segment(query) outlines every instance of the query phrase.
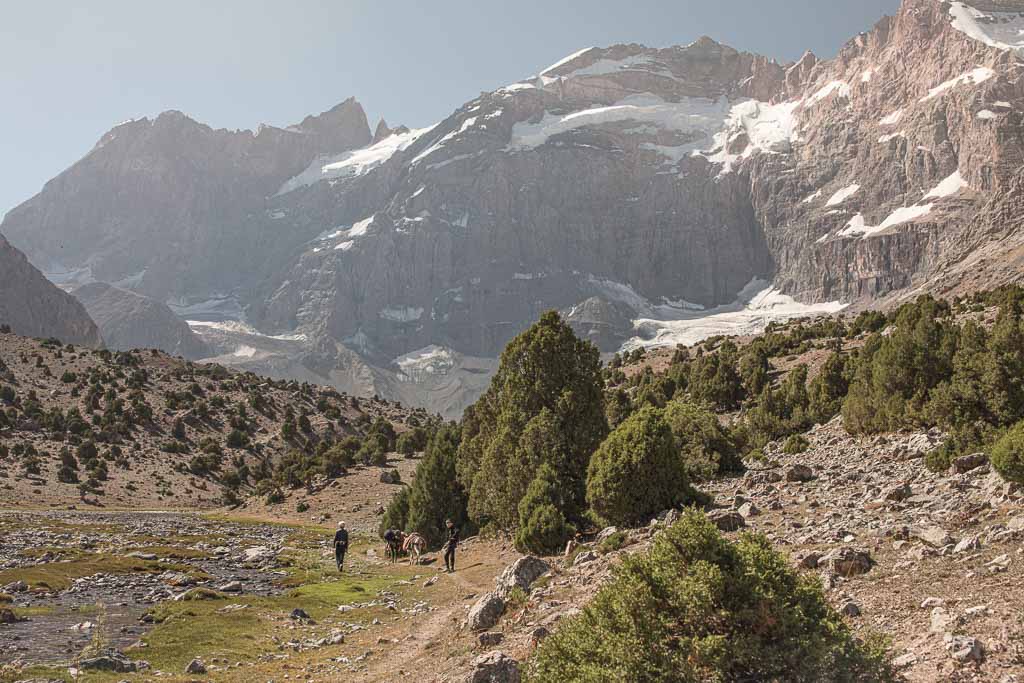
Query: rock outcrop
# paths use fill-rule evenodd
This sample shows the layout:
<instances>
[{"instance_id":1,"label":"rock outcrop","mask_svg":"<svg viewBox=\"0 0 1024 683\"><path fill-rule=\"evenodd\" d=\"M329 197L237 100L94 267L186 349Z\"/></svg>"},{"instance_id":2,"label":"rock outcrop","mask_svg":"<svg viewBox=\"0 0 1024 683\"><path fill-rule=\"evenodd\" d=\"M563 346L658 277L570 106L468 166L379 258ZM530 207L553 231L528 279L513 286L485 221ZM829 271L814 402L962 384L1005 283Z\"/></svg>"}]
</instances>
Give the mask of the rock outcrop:
<instances>
[{"instance_id":1,"label":"rock outcrop","mask_svg":"<svg viewBox=\"0 0 1024 683\"><path fill-rule=\"evenodd\" d=\"M100 333L83 306L71 296L50 283L31 263L0 234L0 325L8 325L13 332L26 336L41 337L55 337L64 342L96 347L102 346Z\"/></svg>"},{"instance_id":2,"label":"rock outcrop","mask_svg":"<svg viewBox=\"0 0 1024 683\"><path fill-rule=\"evenodd\" d=\"M74 297L84 305L88 313L98 326L107 347L114 350L124 350L154 348L189 359L200 359L211 355L211 349L194 334L186 322L174 314L166 304L144 296L103 283L93 283L77 288L73 293Z\"/></svg>"}]
</instances>

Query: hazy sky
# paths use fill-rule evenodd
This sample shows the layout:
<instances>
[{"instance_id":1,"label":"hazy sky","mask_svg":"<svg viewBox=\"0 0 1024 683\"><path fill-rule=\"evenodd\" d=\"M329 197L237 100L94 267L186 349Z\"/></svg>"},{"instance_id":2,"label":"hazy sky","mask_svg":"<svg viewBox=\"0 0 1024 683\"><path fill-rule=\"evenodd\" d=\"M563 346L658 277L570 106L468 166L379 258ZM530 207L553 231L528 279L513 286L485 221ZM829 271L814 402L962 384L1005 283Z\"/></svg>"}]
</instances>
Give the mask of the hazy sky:
<instances>
[{"instance_id":1,"label":"hazy sky","mask_svg":"<svg viewBox=\"0 0 1024 683\"><path fill-rule=\"evenodd\" d=\"M900 0L434 0L177 0L170 2L95 0L85 2L5 2L0 35L0 215L31 196L49 179L86 153L103 133L121 121L176 108L214 127L251 128L262 122L283 126L329 108L352 94L364 105L373 124L382 114L390 124L428 125L482 92L529 76L582 47L634 42L655 46L686 44L705 34L734 47L788 61L811 49L820 56L832 56L844 42L897 8Z\"/></svg>"}]
</instances>

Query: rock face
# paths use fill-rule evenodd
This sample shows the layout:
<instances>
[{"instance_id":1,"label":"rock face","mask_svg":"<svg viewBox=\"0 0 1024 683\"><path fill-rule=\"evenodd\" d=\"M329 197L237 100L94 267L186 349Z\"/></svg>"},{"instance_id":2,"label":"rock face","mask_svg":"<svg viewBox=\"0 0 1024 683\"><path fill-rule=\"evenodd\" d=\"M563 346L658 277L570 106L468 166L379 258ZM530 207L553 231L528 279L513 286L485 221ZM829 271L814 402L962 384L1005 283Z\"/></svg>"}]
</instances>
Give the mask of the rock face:
<instances>
[{"instance_id":1,"label":"rock face","mask_svg":"<svg viewBox=\"0 0 1024 683\"><path fill-rule=\"evenodd\" d=\"M102 343L99 331L82 305L71 296L56 287L28 262L25 256L0 235L0 324L9 325L13 332L26 336L41 337L55 337L64 342L99 347Z\"/></svg>"},{"instance_id":2,"label":"rock face","mask_svg":"<svg viewBox=\"0 0 1024 683\"><path fill-rule=\"evenodd\" d=\"M186 322L174 314L166 304L138 294L103 283L92 283L78 288L73 293L74 297L84 304L91 318L97 323L107 347L116 350L154 348L189 359L203 358L211 355L211 349L194 334Z\"/></svg>"},{"instance_id":3,"label":"rock face","mask_svg":"<svg viewBox=\"0 0 1024 683\"><path fill-rule=\"evenodd\" d=\"M610 352L625 343L674 343L763 324L770 317L807 311L789 298L825 307L894 300L925 290L956 293L1009 281L1024 272L1024 142L1018 134L1024 108L1024 84L1016 78L1017 46L1003 43L1020 20L1012 3L979 3L972 13L960 3L905 0L898 13L847 43L832 61L808 55L788 66L702 38L689 45L657 50L634 44L584 50L531 78L476 97L430 128L411 130L379 124L373 136L359 105L351 101L289 129L263 128L258 134L215 131L174 112L112 129L89 155L7 216L1 228L45 270L119 283L157 299L187 306L221 301L270 340L253 355L234 356L245 367L438 406L454 415L481 389L500 349L547 308L562 310L577 330Z\"/></svg>"},{"instance_id":4,"label":"rock face","mask_svg":"<svg viewBox=\"0 0 1024 683\"><path fill-rule=\"evenodd\" d=\"M36 196L10 211L3 221L4 233L45 272L70 283L94 281L131 284L132 289L164 301L230 290L245 281L263 279L267 267L282 250L296 246L282 231L277 212L268 208L268 200L286 179L304 169L318 154L330 155L367 144L371 134L362 107L351 98L329 111L285 129L263 126L257 132L214 130L174 110L154 118L126 122L109 131L84 158L52 180Z\"/></svg>"}]
</instances>

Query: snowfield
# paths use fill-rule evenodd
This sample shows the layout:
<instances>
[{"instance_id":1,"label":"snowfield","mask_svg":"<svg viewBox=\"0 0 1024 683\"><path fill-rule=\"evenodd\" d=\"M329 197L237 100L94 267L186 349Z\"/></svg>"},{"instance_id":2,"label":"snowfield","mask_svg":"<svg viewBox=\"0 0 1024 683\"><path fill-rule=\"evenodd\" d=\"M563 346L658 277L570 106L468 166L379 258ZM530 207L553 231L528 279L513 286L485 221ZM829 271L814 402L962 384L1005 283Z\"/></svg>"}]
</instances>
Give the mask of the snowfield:
<instances>
[{"instance_id":1,"label":"snowfield","mask_svg":"<svg viewBox=\"0 0 1024 683\"><path fill-rule=\"evenodd\" d=\"M770 322L819 315L830 315L840 311L847 306L839 302L829 302L814 304L803 304L771 287L764 280L754 280L743 289L734 303L702 311L678 312L674 319L641 318L634 321L634 330L638 334L623 345L622 350L627 351L640 347L673 346L677 344L692 345L715 335L746 335L761 333Z\"/></svg>"},{"instance_id":2,"label":"snowfield","mask_svg":"<svg viewBox=\"0 0 1024 683\"><path fill-rule=\"evenodd\" d=\"M431 126L401 134L394 134L375 144L358 150L348 151L336 156L314 160L303 172L285 182L279 190L278 195L285 194L301 188L315 184L323 180L332 180L363 175L385 163L397 153L406 149L424 135L430 132L435 126Z\"/></svg>"},{"instance_id":3,"label":"snowfield","mask_svg":"<svg viewBox=\"0 0 1024 683\"><path fill-rule=\"evenodd\" d=\"M973 39L995 48L1024 52L1024 13L1015 11L1001 12L983 12L962 2L952 2L949 11L953 27Z\"/></svg>"}]
</instances>

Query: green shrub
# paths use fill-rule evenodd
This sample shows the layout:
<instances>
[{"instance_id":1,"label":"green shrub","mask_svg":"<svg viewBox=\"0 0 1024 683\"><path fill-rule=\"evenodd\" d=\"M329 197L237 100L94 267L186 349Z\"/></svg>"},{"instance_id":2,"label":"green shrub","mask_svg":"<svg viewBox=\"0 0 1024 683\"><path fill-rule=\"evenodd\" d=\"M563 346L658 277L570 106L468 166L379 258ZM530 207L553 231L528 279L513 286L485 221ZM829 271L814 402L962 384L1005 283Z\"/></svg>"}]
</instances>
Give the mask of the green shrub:
<instances>
[{"instance_id":1,"label":"green shrub","mask_svg":"<svg viewBox=\"0 0 1024 683\"><path fill-rule=\"evenodd\" d=\"M691 403L677 399L669 402L664 414L665 420L673 434L678 452L691 479L708 479L715 475L730 472L742 472L744 467L735 443L729 433L722 426L714 414Z\"/></svg>"},{"instance_id":2,"label":"green shrub","mask_svg":"<svg viewBox=\"0 0 1024 683\"><path fill-rule=\"evenodd\" d=\"M556 554L564 548L566 543L575 533L575 528L567 522L562 512L564 492L553 467L544 462L538 470L536 476L518 505L519 523L515 539L516 548L521 552L548 555Z\"/></svg>"},{"instance_id":3,"label":"green shrub","mask_svg":"<svg viewBox=\"0 0 1024 683\"><path fill-rule=\"evenodd\" d=\"M610 534L600 541L597 547L597 551L602 555L619 550L625 546L628 539L628 536L625 531L619 530Z\"/></svg>"},{"instance_id":4,"label":"green shrub","mask_svg":"<svg viewBox=\"0 0 1024 683\"><path fill-rule=\"evenodd\" d=\"M1024 485L1024 420L1013 426L1003 437L998 440L991 450L990 456L993 467L1002 477L1008 481Z\"/></svg>"},{"instance_id":5,"label":"green shrub","mask_svg":"<svg viewBox=\"0 0 1024 683\"><path fill-rule=\"evenodd\" d=\"M765 538L746 535L731 543L699 512L690 511L676 524L657 537L650 551L625 559L615 576L579 614L563 623L557 632L543 641L526 667L526 680L532 683L561 683L565 681L653 681L679 683L750 681L812 681L825 683L880 682L897 680L880 647L859 642L839 615L830 608L815 577L798 574Z\"/></svg>"},{"instance_id":6,"label":"green shrub","mask_svg":"<svg viewBox=\"0 0 1024 683\"><path fill-rule=\"evenodd\" d=\"M677 452L673 435L663 416L663 411L651 408L643 408L631 416L612 432L596 451L590 463L587 481L587 499L593 510L601 519L610 524L625 526L637 524L666 509L694 501L699 497L689 484L687 472Z\"/></svg>"},{"instance_id":7,"label":"green shrub","mask_svg":"<svg viewBox=\"0 0 1024 683\"><path fill-rule=\"evenodd\" d=\"M782 447L783 452L787 454L793 455L805 452L809 447L809 442L803 435L797 434L793 434L787 438Z\"/></svg>"}]
</instances>

